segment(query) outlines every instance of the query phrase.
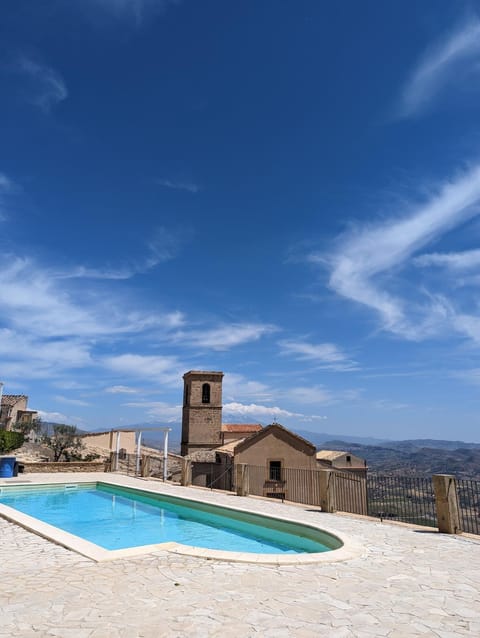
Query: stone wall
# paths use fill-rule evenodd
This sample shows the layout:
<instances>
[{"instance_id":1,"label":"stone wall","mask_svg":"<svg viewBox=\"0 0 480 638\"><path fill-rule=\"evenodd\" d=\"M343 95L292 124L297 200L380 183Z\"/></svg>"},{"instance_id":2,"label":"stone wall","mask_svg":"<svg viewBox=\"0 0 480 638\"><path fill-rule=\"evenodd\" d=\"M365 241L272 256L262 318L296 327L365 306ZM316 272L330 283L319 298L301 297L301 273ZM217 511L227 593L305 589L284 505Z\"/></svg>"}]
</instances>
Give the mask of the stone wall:
<instances>
[{"instance_id":1,"label":"stone wall","mask_svg":"<svg viewBox=\"0 0 480 638\"><path fill-rule=\"evenodd\" d=\"M109 464L102 461L86 462L80 461L82 462L51 462L29 463L21 463L24 467L24 473L39 473L72 472L103 472L108 471Z\"/></svg>"}]
</instances>

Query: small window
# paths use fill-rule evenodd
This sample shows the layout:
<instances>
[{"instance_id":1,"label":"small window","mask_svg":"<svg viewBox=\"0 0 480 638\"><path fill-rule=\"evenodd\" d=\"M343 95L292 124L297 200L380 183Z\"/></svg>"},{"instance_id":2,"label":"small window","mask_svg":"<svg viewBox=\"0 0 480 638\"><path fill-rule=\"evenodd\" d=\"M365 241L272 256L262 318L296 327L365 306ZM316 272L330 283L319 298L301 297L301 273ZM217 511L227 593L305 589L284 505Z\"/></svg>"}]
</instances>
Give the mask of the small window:
<instances>
[{"instance_id":1,"label":"small window","mask_svg":"<svg viewBox=\"0 0 480 638\"><path fill-rule=\"evenodd\" d=\"M211 402L210 401L210 386L207 382L202 385L202 403L206 404Z\"/></svg>"},{"instance_id":2,"label":"small window","mask_svg":"<svg viewBox=\"0 0 480 638\"><path fill-rule=\"evenodd\" d=\"M350 455L346 455L346 461L347 463L351 463L351 457Z\"/></svg>"},{"instance_id":3,"label":"small window","mask_svg":"<svg viewBox=\"0 0 480 638\"><path fill-rule=\"evenodd\" d=\"M270 480L279 481L281 480L281 461L270 461L269 466L269 478Z\"/></svg>"},{"instance_id":4,"label":"small window","mask_svg":"<svg viewBox=\"0 0 480 638\"><path fill-rule=\"evenodd\" d=\"M188 385L185 385L184 400L184 405L187 405L188 403L188 393L189 389Z\"/></svg>"}]
</instances>

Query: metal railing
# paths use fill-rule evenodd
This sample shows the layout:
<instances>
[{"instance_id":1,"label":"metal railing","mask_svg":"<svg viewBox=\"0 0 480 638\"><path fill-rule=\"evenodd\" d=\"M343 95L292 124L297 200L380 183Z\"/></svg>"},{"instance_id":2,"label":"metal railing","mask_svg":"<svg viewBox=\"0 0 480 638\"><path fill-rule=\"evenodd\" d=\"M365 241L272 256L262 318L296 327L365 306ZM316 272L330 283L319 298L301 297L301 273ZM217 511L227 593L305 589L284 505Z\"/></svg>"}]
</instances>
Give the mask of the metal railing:
<instances>
[{"instance_id":1,"label":"metal railing","mask_svg":"<svg viewBox=\"0 0 480 638\"><path fill-rule=\"evenodd\" d=\"M392 476L369 474L366 479L368 515L378 517L382 520L387 519L427 526L436 527L437 521L434 490L431 478Z\"/></svg>"},{"instance_id":2,"label":"metal railing","mask_svg":"<svg viewBox=\"0 0 480 638\"><path fill-rule=\"evenodd\" d=\"M461 530L465 532L480 535L480 481L464 479L456 479L458 506Z\"/></svg>"},{"instance_id":3,"label":"metal railing","mask_svg":"<svg viewBox=\"0 0 480 638\"><path fill-rule=\"evenodd\" d=\"M234 491L234 477L233 466L226 466L221 464L206 462L197 462L193 461L191 466L192 470L192 485L228 491Z\"/></svg>"},{"instance_id":4,"label":"metal railing","mask_svg":"<svg viewBox=\"0 0 480 638\"><path fill-rule=\"evenodd\" d=\"M351 472L343 472L336 470L333 473L334 478L335 504L337 510L345 512L363 515L367 515L367 497L366 480L365 476L358 475Z\"/></svg>"},{"instance_id":5,"label":"metal railing","mask_svg":"<svg viewBox=\"0 0 480 638\"><path fill-rule=\"evenodd\" d=\"M318 471L309 469L283 468L273 468L273 473L270 468L262 466L256 466L248 465L249 489L249 494L285 500L312 505L319 505L320 501L319 482Z\"/></svg>"},{"instance_id":6,"label":"metal railing","mask_svg":"<svg viewBox=\"0 0 480 638\"><path fill-rule=\"evenodd\" d=\"M111 471L117 471L128 475L159 478L163 478L163 473L164 461L162 456L131 453L118 453L112 452L110 456L110 467ZM169 457L168 462L168 477L169 481L173 476L180 476L181 463L177 460Z\"/></svg>"},{"instance_id":7,"label":"metal railing","mask_svg":"<svg viewBox=\"0 0 480 638\"><path fill-rule=\"evenodd\" d=\"M268 467L248 465L249 487L249 494L263 496L316 506L321 506L321 476L324 470L291 468L281 468L279 473L275 467L272 473ZM336 509L347 512L367 515L367 507L365 478L353 473L334 471L335 495Z\"/></svg>"}]
</instances>

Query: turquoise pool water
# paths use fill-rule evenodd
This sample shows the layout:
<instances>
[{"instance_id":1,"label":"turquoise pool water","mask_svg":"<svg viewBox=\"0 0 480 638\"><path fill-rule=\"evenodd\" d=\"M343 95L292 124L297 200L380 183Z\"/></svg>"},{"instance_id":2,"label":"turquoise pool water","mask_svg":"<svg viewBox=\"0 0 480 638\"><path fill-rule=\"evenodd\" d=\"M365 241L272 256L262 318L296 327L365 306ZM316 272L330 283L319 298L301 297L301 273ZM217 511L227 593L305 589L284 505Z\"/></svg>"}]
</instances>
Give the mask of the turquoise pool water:
<instances>
[{"instance_id":1,"label":"turquoise pool water","mask_svg":"<svg viewBox=\"0 0 480 638\"><path fill-rule=\"evenodd\" d=\"M307 552L322 552L337 548L342 544L335 538L303 526L277 520L168 496L148 494L140 491L103 484L72 485L51 486L3 488L0 494L0 502L22 512L96 544L108 550L112 550L173 541L190 546L239 552L270 554L295 554Z\"/></svg>"}]
</instances>

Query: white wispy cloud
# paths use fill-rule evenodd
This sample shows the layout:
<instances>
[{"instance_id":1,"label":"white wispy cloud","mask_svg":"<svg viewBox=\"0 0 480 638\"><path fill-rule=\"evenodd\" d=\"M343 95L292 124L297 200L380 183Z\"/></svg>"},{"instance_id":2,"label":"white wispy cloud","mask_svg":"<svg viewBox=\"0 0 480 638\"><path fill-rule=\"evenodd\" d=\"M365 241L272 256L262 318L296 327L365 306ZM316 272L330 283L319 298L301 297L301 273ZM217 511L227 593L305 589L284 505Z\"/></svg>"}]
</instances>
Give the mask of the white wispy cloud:
<instances>
[{"instance_id":1,"label":"white wispy cloud","mask_svg":"<svg viewBox=\"0 0 480 638\"><path fill-rule=\"evenodd\" d=\"M223 382L223 394L224 400L233 401L240 399L250 399L268 401L272 399L273 395L273 390L267 385L261 382L247 379L245 376L237 373L226 372Z\"/></svg>"},{"instance_id":2,"label":"white wispy cloud","mask_svg":"<svg viewBox=\"0 0 480 638\"><path fill-rule=\"evenodd\" d=\"M82 9L88 8L91 11L101 11L102 13L118 20L126 20L131 21L138 27L142 25L145 21L165 12L169 6L180 4L181 0L77 0Z\"/></svg>"},{"instance_id":3,"label":"white wispy cloud","mask_svg":"<svg viewBox=\"0 0 480 638\"><path fill-rule=\"evenodd\" d=\"M354 232L340 238L336 249L327 259L330 270L329 287L343 297L363 305L377 312L385 329L411 339L418 339L434 333L440 325L450 322L457 311L444 295L433 292L424 294L421 303L414 298L420 293L414 288L415 293L406 298L397 292L390 292L389 286L398 291L398 279L402 269L411 262L414 254L449 231L475 217L480 211L480 166L476 165L456 178L443 184L425 204L408 206L402 216L388 219L379 223L357 227ZM324 256L310 255L310 261L318 260L320 266L324 266ZM408 285L406 279L403 284Z\"/></svg>"},{"instance_id":4,"label":"white wispy cloud","mask_svg":"<svg viewBox=\"0 0 480 638\"><path fill-rule=\"evenodd\" d=\"M58 279L75 279L126 280L140 274L144 274L161 264L176 258L183 247L191 239L192 233L190 229L175 230L159 227L154 230L146 243L147 249L142 251L148 253L142 259L131 259L126 263L116 267L105 267L95 268L88 266L80 265L73 268L59 270L53 275Z\"/></svg>"},{"instance_id":5,"label":"white wispy cloud","mask_svg":"<svg viewBox=\"0 0 480 638\"><path fill-rule=\"evenodd\" d=\"M470 368L463 370L457 370L451 371L450 376L457 378L465 382L476 386L480 385L480 368Z\"/></svg>"},{"instance_id":6,"label":"white wispy cloud","mask_svg":"<svg viewBox=\"0 0 480 638\"><path fill-rule=\"evenodd\" d=\"M91 404L83 400L66 397L62 395L57 395L53 397L55 401L66 404L84 407L91 405Z\"/></svg>"},{"instance_id":7,"label":"white wispy cloud","mask_svg":"<svg viewBox=\"0 0 480 638\"><path fill-rule=\"evenodd\" d=\"M196 183L188 181L179 181L167 179L154 179L155 183L163 187L171 189L176 190L186 191L191 193L195 193L199 192L200 188Z\"/></svg>"},{"instance_id":8,"label":"white wispy cloud","mask_svg":"<svg viewBox=\"0 0 480 638\"><path fill-rule=\"evenodd\" d=\"M41 378L45 379L58 377L67 370L74 370L90 366L93 362L90 351L89 345L76 338L68 339L51 339L43 340L25 330L17 330L10 328L2 328L0 332L0 349L1 371L6 378Z\"/></svg>"},{"instance_id":9,"label":"white wispy cloud","mask_svg":"<svg viewBox=\"0 0 480 638\"><path fill-rule=\"evenodd\" d=\"M433 253L421 255L413 260L413 262L416 266L423 267L431 267L429 266L441 267L457 271L474 269L480 267L480 250L477 249L459 252L445 253Z\"/></svg>"},{"instance_id":10,"label":"white wispy cloud","mask_svg":"<svg viewBox=\"0 0 480 638\"><path fill-rule=\"evenodd\" d=\"M226 350L245 343L257 341L264 336L274 332L279 329L271 324L251 323L232 323L234 324L221 325L214 328L202 330L179 331L175 337L178 342L203 349L209 349L221 351Z\"/></svg>"},{"instance_id":11,"label":"white wispy cloud","mask_svg":"<svg viewBox=\"0 0 480 638\"><path fill-rule=\"evenodd\" d=\"M285 355L290 355L299 360L317 362L321 367L339 371L350 371L358 369L358 365L352 360L347 357L335 344L327 343L313 344L305 341L283 340L279 342L281 349L281 353Z\"/></svg>"},{"instance_id":12,"label":"white wispy cloud","mask_svg":"<svg viewBox=\"0 0 480 638\"><path fill-rule=\"evenodd\" d=\"M142 355L131 353L127 353L116 356L105 357L102 362L105 367L114 372L145 379L153 379L160 383L174 385L178 385L178 381L181 377L186 368L180 363L176 357L169 356Z\"/></svg>"},{"instance_id":13,"label":"white wispy cloud","mask_svg":"<svg viewBox=\"0 0 480 638\"><path fill-rule=\"evenodd\" d=\"M148 312L136 305L135 311L128 310L128 302L124 296L117 299L114 295L96 294L91 284L87 286L73 286L52 277L48 268L43 268L31 260L18 258L12 255L3 255L0 259L0 303L3 326L0 330L0 358L2 375L13 379L26 378L50 380L57 384L61 381L70 383L66 372L81 369L96 370L96 374L101 374L108 370L121 373L131 371L132 375L138 377L142 360L128 354L131 344L130 340L133 335L141 341L153 332L156 339L165 339L169 332L176 330L186 321L183 314L175 311L170 313ZM159 369L158 359L154 357L142 361L155 372ZM182 368L176 365L173 369L177 375L177 383ZM106 354L113 351L118 354L109 358Z\"/></svg>"},{"instance_id":14,"label":"white wispy cloud","mask_svg":"<svg viewBox=\"0 0 480 638\"><path fill-rule=\"evenodd\" d=\"M231 402L223 405L223 411L224 415L229 415L234 418L238 418L242 419L247 418L261 421L267 419L271 421L278 421L278 419L286 418L287 419L294 418L298 420L306 422L325 419L328 417L321 415L308 415L294 412L275 406L268 406L251 403L252 404L245 404L237 402Z\"/></svg>"},{"instance_id":15,"label":"white wispy cloud","mask_svg":"<svg viewBox=\"0 0 480 638\"><path fill-rule=\"evenodd\" d=\"M27 92L27 99L46 113L49 113L55 105L67 98L68 92L65 82L61 75L54 69L29 57L23 56L18 58L13 68L25 77L28 83Z\"/></svg>"},{"instance_id":16,"label":"white wispy cloud","mask_svg":"<svg viewBox=\"0 0 480 638\"><path fill-rule=\"evenodd\" d=\"M38 336L49 337L75 337L79 338L107 336L136 333L155 328L173 328L182 323L182 313L149 314L139 310L126 311L124 305L116 302L113 297L105 298L94 296L90 288L84 291L70 289L51 276L51 271L35 264L32 260L19 258L7 255L0 263L0 301L3 315L18 329L23 329Z\"/></svg>"},{"instance_id":17,"label":"white wispy cloud","mask_svg":"<svg viewBox=\"0 0 480 638\"><path fill-rule=\"evenodd\" d=\"M104 389L104 392L112 394L135 394L139 392L138 389L123 385L114 385L116 386L111 386Z\"/></svg>"},{"instance_id":18,"label":"white wispy cloud","mask_svg":"<svg viewBox=\"0 0 480 638\"><path fill-rule=\"evenodd\" d=\"M285 417L302 417L305 415L288 411L277 406L268 406L251 403L252 404L245 404L237 402L231 402L223 405L223 414L244 417L251 417L259 419L263 419L268 418L273 419Z\"/></svg>"},{"instance_id":19,"label":"white wispy cloud","mask_svg":"<svg viewBox=\"0 0 480 638\"><path fill-rule=\"evenodd\" d=\"M11 179L4 173L0 172L0 222L8 220L7 199L8 195L15 191L17 187Z\"/></svg>"},{"instance_id":20,"label":"white wispy cloud","mask_svg":"<svg viewBox=\"0 0 480 638\"><path fill-rule=\"evenodd\" d=\"M407 117L415 114L426 108L429 104L444 88L455 84L458 91L461 82L472 81L468 74L475 73L474 82L478 83L478 67L480 60L480 22L477 16L471 16L454 30L445 36L427 51L414 70L404 88L398 110L398 114L402 117Z\"/></svg>"},{"instance_id":21,"label":"white wispy cloud","mask_svg":"<svg viewBox=\"0 0 480 638\"><path fill-rule=\"evenodd\" d=\"M373 403L374 407L379 409L391 411L403 410L412 407L410 404L388 400L389 399L380 399Z\"/></svg>"},{"instance_id":22,"label":"white wispy cloud","mask_svg":"<svg viewBox=\"0 0 480 638\"><path fill-rule=\"evenodd\" d=\"M159 420L168 423L177 423L181 421L182 415L182 405L173 405L163 402L140 402L129 402L122 405L126 407L137 410L140 416L144 414L151 420Z\"/></svg>"},{"instance_id":23,"label":"white wispy cloud","mask_svg":"<svg viewBox=\"0 0 480 638\"><path fill-rule=\"evenodd\" d=\"M361 393L359 390L352 389L350 390L333 391L322 385L313 385L311 386L303 386L289 388L288 393L289 398L297 404L306 404L329 405L341 402L357 401Z\"/></svg>"}]
</instances>

